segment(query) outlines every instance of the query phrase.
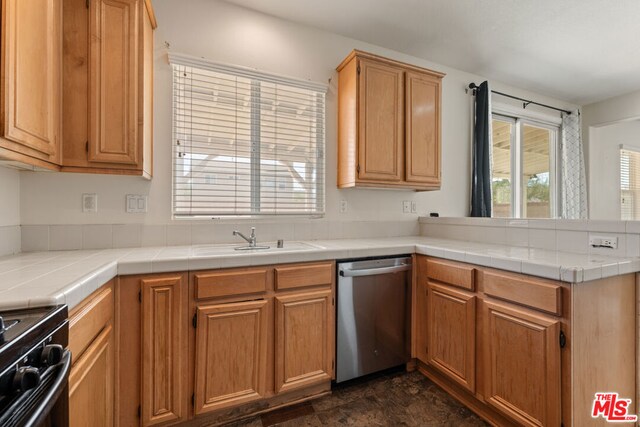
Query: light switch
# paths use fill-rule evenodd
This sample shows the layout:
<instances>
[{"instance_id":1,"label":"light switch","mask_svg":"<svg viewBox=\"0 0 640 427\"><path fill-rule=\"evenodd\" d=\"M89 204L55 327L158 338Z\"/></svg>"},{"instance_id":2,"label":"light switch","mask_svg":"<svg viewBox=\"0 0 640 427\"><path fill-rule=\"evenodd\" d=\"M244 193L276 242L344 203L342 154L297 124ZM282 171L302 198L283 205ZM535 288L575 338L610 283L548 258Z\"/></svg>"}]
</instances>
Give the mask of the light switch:
<instances>
[{"instance_id":1,"label":"light switch","mask_svg":"<svg viewBox=\"0 0 640 427\"><path fill-rule=\"evenodd\" d=\"M127 213L147 213L147 196L143 195L133 195L129 194L131 195L126 195L126 209Z\"/></svg>"},{"instance_id":2,"label":"light switch","mask_svg":"<svg viewBox=\"0 0 640 427\"><path fill-rule=\"evenodd\" d=\"M411 201L403 201L403 213L410 213L411 211Z\"/></svg>"}]
</instances>

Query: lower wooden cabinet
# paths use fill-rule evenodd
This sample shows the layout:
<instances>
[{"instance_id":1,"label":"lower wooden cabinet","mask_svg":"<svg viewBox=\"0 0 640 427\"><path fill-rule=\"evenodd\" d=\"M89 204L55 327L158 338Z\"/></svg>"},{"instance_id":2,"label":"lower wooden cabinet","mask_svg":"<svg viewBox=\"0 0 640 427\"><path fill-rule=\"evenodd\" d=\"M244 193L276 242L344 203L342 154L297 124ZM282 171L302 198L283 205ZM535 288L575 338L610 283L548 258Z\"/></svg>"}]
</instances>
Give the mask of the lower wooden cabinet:
<instances>
[{"instance_id":1,"label":"lower wooden cabinet","mask_svg":"<svg viewBox=\"0 0 640 427\"><path fill-rule=\"evenodd\" d=\"M70 427L97 426L102 426L106 427L113 426L114 408L114 343L113 328L109 325L98 337L75 364L71 371L69 379L69 423Z\"/></svg>"},{"instance_id":2,"label":"lower wooden cabinet","mask_svg":"<svg viewBox=\"0 0 640 427\"><path fill-rule=\"evenodd\" d=\"M284 392L309 386L319 382L331 380L333 358L334 320L332 297L332 290L328 289L315 292L298 293L275 297L275 303L275 384L276 392Z\"/></svg>"},{"instance_id":3,"label":"lower wooden cabinet","mask_svg":"<svg viewBox=\"0 0 640 427\"><path fill-rule=\"evenodd\" d=\"M197 323L195 355L195 382L194 409L196 415L250 402L265 397L267 368L267 342L269 335L267 311L269 301L259 300L224 304L200 305L196 308Z\"/></svg>"},{"instance_id":4,"label":"lower wooden cabinet","mask_svg":"<svg viewBox=\"0 0 640 427\"><path fill-rule=\"evenodd\" d=\"M416 271L415 353L419 369L441 386L495 425L550 426L571 425L571 395L563 392L563 357L568 360L569 348L561 349L561 332L568 326L567 308L564 304L567 288L559 282L479 267L458 262L417 256Z\"/></svg>"},{"instance_id":5,"label":"lower wooden cabinet","mask_svg":"<svg viewBox=\"0 0 640 427\"><path fill-rule=\"evenodd\" d=\"M329 391L334 371L334 345L335 323L334 316L335 262L310 263L128 276L119 277L116 302L116 326L124 332L116 338L116 380L115 417L119 426L182 425L216 425L259 412L321 395ZM281 290L276 286L276 269L279 269L278 279Z\"/></svg>"},{"instance_id":6,"label":"lower wooden cabinet","mask_svg":"<svg viewBox=\"0 0 640 427\"><path fill-rule=\"evenodd\" d=\"M185 273L141 280L142 328L141 369L142 378L141 421L143 426L182 420L186 415L184 400L185 387L187 380L187 326L185 317L188 286Z\"/></svg>"},{"instance_id":7,"label":"lower wooden cabinet","mask_svg":"<svg viewBox=\"0 0 640 427\"><path fill-rule=\"evenodd\" d=\"M476 296L471 293L455 289L451 287L435 284L430 282L428 286L428 320L427 325L428 347L428 363L473 393L475 389L476 365Z\"/></svg>"},{"instance_id":8,"label":"lower wooden cabinet","mask_svg":"<svg viewBox=\"0 0 640 427\"><path fill-rule=\"evenodd\" d=\"M557 426L561 424L561 350L558 339L560 332L560 319L508 304L483 300L482 307L484 326L484 365L483 374L485 387L483 395L487 403L526 426Z\"/></svg>"},{"instance_id":9,"label":"lower wooden cabinet","mask_svg":"<svg viewBox=\"0 0 640 427\"><path fill-rule=\"evenodd\" d=\"M72 366L69 378L69 423L70 427L100 426L109 427L114 425L115 361L115 331L113 323L114 311L114 284L112 280L89 297L70 312L69 329L69 349L72 353Z\"/></svg>"}]
</instances>

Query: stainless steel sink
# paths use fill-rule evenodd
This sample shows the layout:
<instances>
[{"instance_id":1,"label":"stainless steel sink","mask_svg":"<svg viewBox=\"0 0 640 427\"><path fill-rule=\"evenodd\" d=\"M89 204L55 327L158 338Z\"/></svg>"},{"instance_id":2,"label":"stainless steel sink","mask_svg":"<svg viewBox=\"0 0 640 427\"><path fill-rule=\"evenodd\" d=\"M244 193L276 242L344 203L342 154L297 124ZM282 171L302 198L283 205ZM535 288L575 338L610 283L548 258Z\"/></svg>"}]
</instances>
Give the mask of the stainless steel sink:
<instances>
[{"instance_id":1,"label":"stainless steel sink","mask_svg":"<svg viewBox=\"0 0 640 427\"><path fill-rule=\"evenodd\" d=\"M278 248L276 242L269 242L253 247L247 246L238 246L237 244L229 245L209 245L197 246L193 248L193 256L206 256L242 254L258 252L261 253L267 252L271 253L282 252L291 252L315 250L320 249L325 249L322 246L304 242L294 241L285 241L283 248Z\"/></svg>"}]
</instances>

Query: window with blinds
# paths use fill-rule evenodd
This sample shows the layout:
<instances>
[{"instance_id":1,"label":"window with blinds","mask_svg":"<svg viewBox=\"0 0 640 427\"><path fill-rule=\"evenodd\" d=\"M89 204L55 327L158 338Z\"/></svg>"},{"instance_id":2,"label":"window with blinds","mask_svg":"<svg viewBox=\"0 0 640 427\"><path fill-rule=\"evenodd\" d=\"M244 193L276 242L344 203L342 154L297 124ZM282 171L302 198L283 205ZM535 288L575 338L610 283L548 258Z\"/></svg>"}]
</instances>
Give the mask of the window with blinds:
<instances>
[{"instance_id":1,"label":"window with blinds","mask_svg":"<svg viewBox=\"0 0 640 427\"><path fill-rule=\"evenodd\" d=\"M621 220L640 220L640 152L621 147L620 152L620 202Z\"/></svg>"},{"instance_id":2,"label":"window with blinds","mask_svg":"<svg viewBox=\"0 0 640 427\"><path fill-rule=\"evenodd\" d=\"M325 209L324 183L325 179L325 98L326 86L309 82L294 80L242 68L216 64L171 54L170 59L173 70L173 213L175 217L290 215L322 216Z\"/></svg>"}]
</instances>

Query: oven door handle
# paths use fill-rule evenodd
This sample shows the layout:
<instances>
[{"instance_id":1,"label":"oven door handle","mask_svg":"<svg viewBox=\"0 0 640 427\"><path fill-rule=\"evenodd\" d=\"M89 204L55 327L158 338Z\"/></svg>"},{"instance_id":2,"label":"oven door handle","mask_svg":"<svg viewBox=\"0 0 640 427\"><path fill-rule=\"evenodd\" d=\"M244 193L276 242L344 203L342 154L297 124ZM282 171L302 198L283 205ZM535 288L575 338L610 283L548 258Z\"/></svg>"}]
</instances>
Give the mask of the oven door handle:
<instances>
[{"instance_id":1,"label":"oven door handle","mask_svg":"<svg viewBox=\"0 0 640 427\"><path fill-rule=\"evenodd\" d=\"M62 393L68 393L68 381L71 363L71 353L69 350L65 350L61 360L53 369L57 371L56 377L50 388L42 399L39 405L33 409L32 415L25 425L26 426L37 426L44 422L51 412Z\"/></svg>"},{"instance_id":2,"label":"oven door handle","mask_svg":"<svg viewBox=\"0 0 640 427\"><path fill-rule=\"evenodd\" d=\"M341 270L339 274L342 277L356 277L376 275L383 274L388 274L411 270L412 266L411 264L403 264L396 266L384 267L365 269L357 269L353 270L349 269Z\"/></svg>"}]
</instances>

